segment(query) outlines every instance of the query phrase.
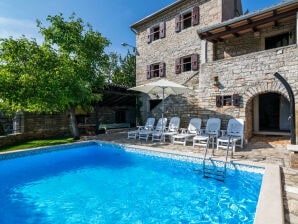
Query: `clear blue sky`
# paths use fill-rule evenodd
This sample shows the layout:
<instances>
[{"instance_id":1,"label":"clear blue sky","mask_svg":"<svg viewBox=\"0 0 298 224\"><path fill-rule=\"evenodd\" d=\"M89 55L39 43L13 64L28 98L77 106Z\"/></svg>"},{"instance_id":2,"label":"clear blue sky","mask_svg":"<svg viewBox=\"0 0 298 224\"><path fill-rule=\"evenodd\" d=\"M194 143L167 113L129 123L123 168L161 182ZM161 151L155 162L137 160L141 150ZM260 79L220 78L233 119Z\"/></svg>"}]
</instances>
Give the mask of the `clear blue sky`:
<instances>
[{"instance_id":1,"label":"clear blue sky","mask_svg":"<svg viewBox=\"0 0 298 224\"><path fill-rule=\"evenodd\" d=\"M107 51L112 51L124 55L128 49L120 45L123 41L135 46L135 34L130 30L129 26L143 18L168 5L176 1L174 0L0 0L0 38L5 38L10 36L14 37L18 37L23 34L29 38L34 37L41 43L41 37L38 33L38 29L36 26L36 18L44 22L48 15L55 15L61 12L66 19L74 12L78 17L82 18L85 23L90 23L93 27L93 29L99 31L104 36L111 41L112 44ZM251 12L280 2L283 0L242 0L243 8L243 12L247 9Z\"/></svg>"}]
</instances>

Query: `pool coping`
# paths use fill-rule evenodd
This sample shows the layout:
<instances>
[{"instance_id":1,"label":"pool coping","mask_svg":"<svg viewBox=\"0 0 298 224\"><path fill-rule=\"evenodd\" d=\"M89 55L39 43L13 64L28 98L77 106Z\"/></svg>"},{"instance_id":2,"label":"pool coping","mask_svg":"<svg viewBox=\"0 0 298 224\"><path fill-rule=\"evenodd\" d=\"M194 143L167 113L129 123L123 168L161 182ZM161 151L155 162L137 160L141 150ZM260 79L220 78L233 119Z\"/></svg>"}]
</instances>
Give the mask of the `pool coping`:
<instances>
[{"instance_id":1,"label":"pool coping","mask_svg":"<svg viewBox=\"0 0 298 224\"><path fill-rule=\"evenodd\" d=\"M258 162L258 163L251 161L237 160L230 159L229 162L233 163L237 161L237 164L241 165L261 167L264 168L263 178L258 201L254 220L254 224L262 224L266 223L275 224L284 224L284 212L282 191L281 174L280 166L274 164L270 164ZM169 149L157 149L152 147L136 145L114 143L106 141L92 140L90 141L86 141L46 147L41 147L30 149L20 150L5 152L0 152L0 161L4 158L13 158L40 153L39 151L49 152L57 150L56 147L62 149L66 149L74 145L78 146L81 145L86 145L96 143L117 144L126 147L143 149L163 153L167 153L174 154L182 156L188 156L202 159L202 157L191 153L181 152ZM219 161L224 161L224 159L219 157L215 159Z\"/></svg>"}]
</instances>

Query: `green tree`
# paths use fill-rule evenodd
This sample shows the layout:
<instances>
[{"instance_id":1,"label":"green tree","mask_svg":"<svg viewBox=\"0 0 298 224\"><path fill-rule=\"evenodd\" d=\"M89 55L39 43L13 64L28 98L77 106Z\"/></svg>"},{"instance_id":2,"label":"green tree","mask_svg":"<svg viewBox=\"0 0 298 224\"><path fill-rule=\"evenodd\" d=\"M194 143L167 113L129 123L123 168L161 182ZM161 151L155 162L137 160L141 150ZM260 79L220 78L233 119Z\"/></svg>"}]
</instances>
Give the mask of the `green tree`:
<instances>
[{"instance_id":1,"label":"green tree","mask_svg":"<svg viewBox=\"0 0 298 224\"><path fill-rule=\"evenodd\" d=\"M123 58L120 55L119 60L119 66L115 69L113 73L112 80L113 83L126 86L131 87L135 86L136 82L136 56L128 51L127 55Z\"/></svg>"},{"instance_id":2,"label":"green tree","mask_svg":"<svg viewBox=\"0 0 298 224\"><path fill-rule=\"evenodd\" d=\"M93 30L91 24L84 24L81 18L76 18L74 13L66 21L61 14L54 16L48 16L47 21L51 24L45 28L40 21L36 22L45 40L42 45L38 45L35 40L29 40L24 37L17 40L10 39L2 39L0 45L0 107L12 111L19 111L19 110L35 112L44 112L68 111L70 115L70 119L73 133L75 139L79 138L79 133L75 117L75 107L81 107L85 109L90 109L92 102L100 99L102 95L96 94L94 90L103 88L105 82L104 73L108 64L108 56L103 50L111 43L98 32Z\"/></svg>"}]
</instances>

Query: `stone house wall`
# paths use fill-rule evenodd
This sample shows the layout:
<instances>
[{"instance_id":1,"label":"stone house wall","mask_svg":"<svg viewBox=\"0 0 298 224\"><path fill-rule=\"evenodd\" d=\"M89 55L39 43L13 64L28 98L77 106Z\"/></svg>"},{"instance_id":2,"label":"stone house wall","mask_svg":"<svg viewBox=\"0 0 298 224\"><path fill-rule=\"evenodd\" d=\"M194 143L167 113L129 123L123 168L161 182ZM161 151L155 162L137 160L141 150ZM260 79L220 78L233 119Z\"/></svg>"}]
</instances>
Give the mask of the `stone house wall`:
<instances>
[{"instance_id":1,"label":"stone house wall","mask_svg":"<svg viewBox=\"0 0 298 224\"><path fill-rule=\"evenodd\" d=\"M160 15L152 18L150 21L145 23L137 28L136 43L138 54L136 58L136 81L137 85L144 84L158 80L160 78L155 78L147 79L146 73L148 65L160 62L165 62L166 66L166 78L175 82L194 88L198 85L199 71L191 71L183 72L179 74L175 74L175 60L180 57L196 53L200 56L201 50L201 41L196 31L201 28L219 23L221 20L221 8L222 0L187 0L173 8L171 8ZM175 16L190 9L195 6L199 6L200 10L199 17L199 24L182 30L176 34L175 29ZM161 21L165 21L166 31L165 38L163 38L147 43L147 28L160 23ZM158 117L160 116L160 107L161 105L154 110L150 111L148 103L149 97L144 95L141 99L144 103L141 109L142 116L144 121L149 116L154 115ZM188 98L179 104L182 105L184 101L188 104L192 104ZM156 96L150 96L151 99L156 99ZM211 46L209 46L210 52L212 52ZM209 53L209 57L214 58ZM188 124L188 120L184 122Z\"/></svg>"},{"instance_id":2,"label":"stone house wall","mask_svg":"<svg viewBox=\"0 0 298 224\"><path fill-rule=\"evenodd\" d=\"M256 32L251 32L240 36L242 37L236 37L225 40L225 41L214 44L214 60L218 60L237 56L265 50L265 38L267 37L285 33L292 33L289 43L290 45L295 43L295 33L296 28L295 19L285 22L281 23L277 26L273 26L261 29Z\"/></svg>"},{"instance_id":3,"label":"stone house wall","mask_svg":"<svg viewBox=\"0 0 298 224\"><path fill-rule=\"evenodd\" d=\"M245 119L245 136L247 141L252 135L253 129L253 99L260 94L271 92L278 93L288 99L287 92L283 85L273 76L277 72L283 76L291 86L297 100L298 92L297 76L298 54L296 41L297 25L296 18L267 27L250 33L242 34L238 37L232 37L221 42L207 42L206 49L206 55L200 55L204 45L196 31L221 22L222 16L222 1L218 0L209 1L185 1L178 7L171 7L161 13L151 16L136 29L136 40L138 52L137 61L137 85L155 81L160 78L147 79L145 66L162 61L166 62L166 79L194 88L194 92L187 95L167 97L165 101L165 116L169 118L178 115L181 119L181 127L187 127L190 118L199 117L203 119L203 128L209 117L222 117L222 129L226 128L228 119L233 117ZM200 24L175 33L175 15L194 6L200 5ZM187 54L198 53L206 63L200 63L200 70L184 72L175 74L175 59ZM289 46L269 50L265 50L265 38L283 33L290 33ZM162 21L166 21L166 37L152 42L148 44L146 28L158 24ZM141 110L143 119L152 115L157 118L161 116L161 103L149 111L149 100L158 97L144 95L141 99L143 103ZM240 107L228 106L216 107L216 95L231 95L240 94ZM214 87L214 76L219 78L219 87ZM298 135L298 127L295 134ZM296 108L296 117L298 116ZM298 123L296 118L296 127Z\"/></svg>"},{"instance_id":4,"label":"stone house wall","mask_svg":"<svg viewBox=\"0 0 298 224\"><path fill-rule=\"evenodd\" d=\"M136 83L139 85L154 81L155 78L148 80L146 74L147 65L164 61L166 65L166 77L171 80L180 83L188 83L186 82L198 73L194 71L184 72L178 75L175 74L175 59L184 56L196 53L200 55L201 49L200 39L198 38L197 29L218 23L221 21L221 13L220 8L221 1L217 0L201 1L203 0L187 0L177 7L163 13L161 16L154 18L147 23L137 28L137 37L136 41L137 49L139 54L136 59L136 64L137 78ZM176 34L175 29L175 16L190 9L195 6L200 6L199 20L199 24L182 30ZM160 23L161 21L165 21L166 31L165 38L163 38L147 43L147 28Z\"/></svg>"},{"instance_id":5,"label":"stone house wall","mask_svg":"<svg viewBox=\"0 0 298 224\"><path fill-rule=\"evenodd\" d=\"M297 100L298 94L297 72L298 64L298 55L297 44L288 46L244 55L203 64L201 68L200 79L199 85L197 90L198 94L196 97L199 105L202 109L216 112L222 119L227 121L228 117L245 118L246 126L245 132L247 140L252 135L252 107L251 102L254 97L260 94L268 92L273 92L278 93L288 98L287 91L280 81L279 81L274 77L274 73L277 72L285 78L292 88ZM237 93L241 96L240 107L230 106L216 107L216 95L231 95ZM220 84L219 88L214 88L212 77L218 75ZM296 110L296 117L298 116L297 109ZM296 109L298 105L296 99Z\"/></svg>"}]
</instances>

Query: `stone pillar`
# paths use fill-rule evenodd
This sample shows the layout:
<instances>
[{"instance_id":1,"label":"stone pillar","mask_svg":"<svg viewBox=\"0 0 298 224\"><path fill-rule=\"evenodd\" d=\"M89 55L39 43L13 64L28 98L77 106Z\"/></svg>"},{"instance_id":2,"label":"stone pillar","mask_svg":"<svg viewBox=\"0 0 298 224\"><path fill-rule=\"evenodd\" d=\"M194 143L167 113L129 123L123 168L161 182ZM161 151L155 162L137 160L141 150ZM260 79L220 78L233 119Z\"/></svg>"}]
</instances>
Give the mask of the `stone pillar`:
<instances>
[{"instance_id":1,"label":"stone pillar","mask_svg":"<svg viewBox=\"0 0 298 224\"><path fill-rule=\"evenodd\" d=\"M298 11L296 14L296 46L298 43Z\"/></svg>"},{"instance_id":2,"label":"stone pillar","mask_svg":"<svg viewBox=\"0 0 298 224\"><path fill-rule=\"evenodd\" d=\"M207 41L205 40L201 40L201 64L206 63L207 61Z\"/></svg>"},{"instance_id":3,"label":"stone pillar","mask_svg":"<svg viewBox=\"0 0 298 224\"><path fill-rule=\"evenodd\" d=\"M296 108L297 108L297 105L295 105L295 127L296 141L296 145L298 142L298 112Z\"/></svg>"}]
</instances>

